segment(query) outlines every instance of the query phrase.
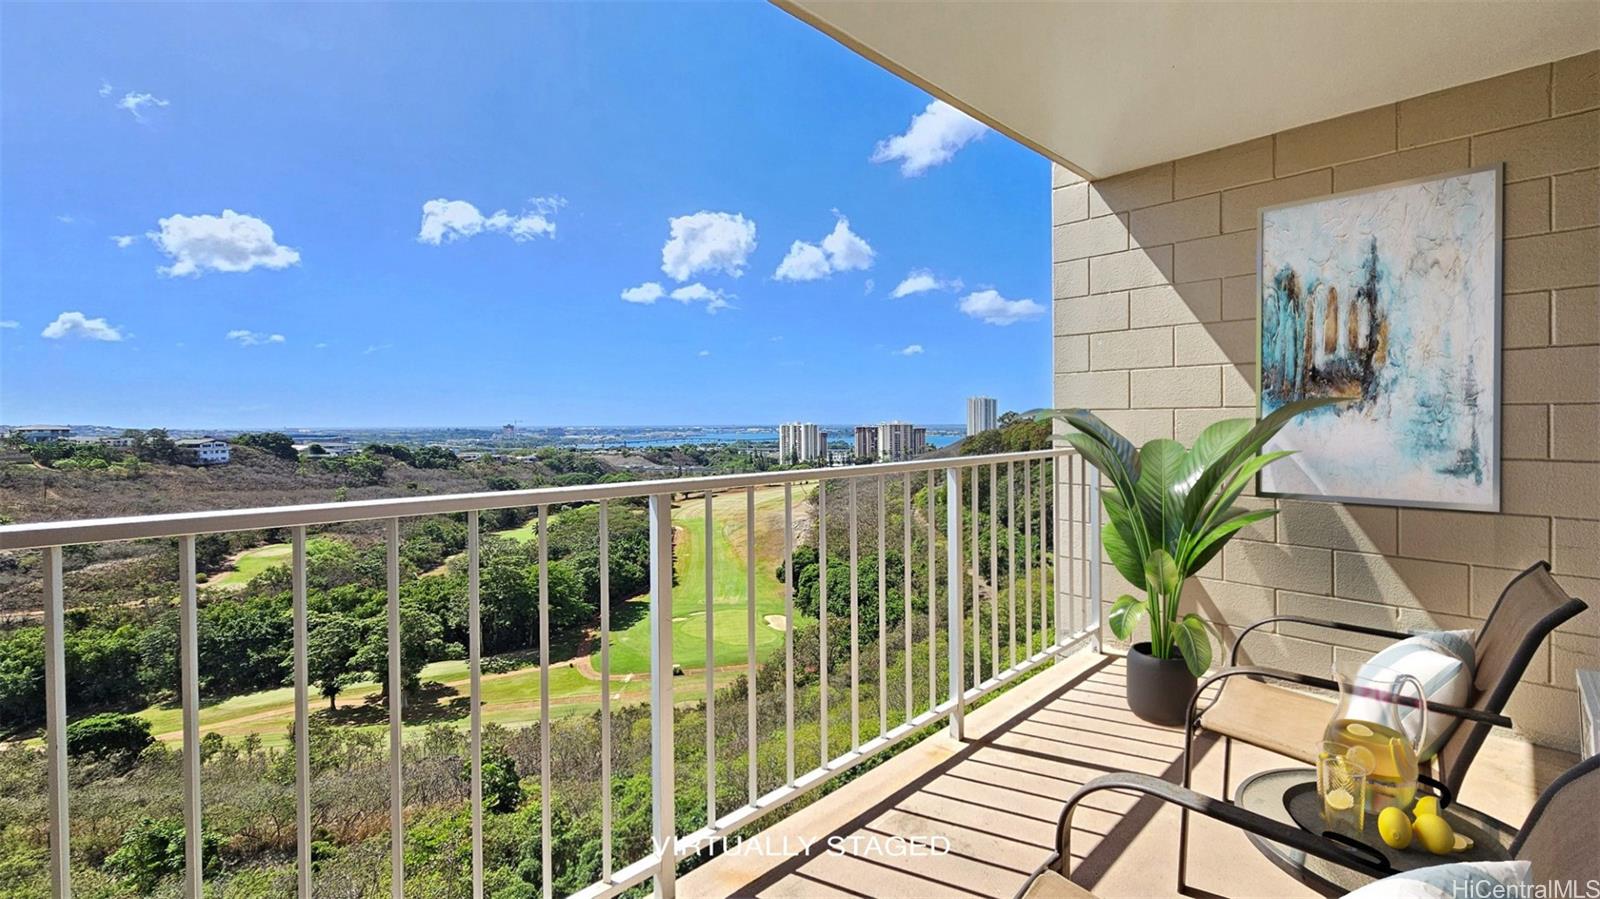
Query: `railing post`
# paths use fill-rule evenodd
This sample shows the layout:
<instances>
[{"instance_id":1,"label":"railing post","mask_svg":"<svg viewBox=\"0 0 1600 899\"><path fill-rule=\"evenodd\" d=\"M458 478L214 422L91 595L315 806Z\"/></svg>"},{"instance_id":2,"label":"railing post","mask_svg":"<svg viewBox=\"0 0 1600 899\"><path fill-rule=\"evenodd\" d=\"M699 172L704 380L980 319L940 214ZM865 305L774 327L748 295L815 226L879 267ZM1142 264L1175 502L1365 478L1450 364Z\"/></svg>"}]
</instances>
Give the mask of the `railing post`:
<instances>
[{"instance_id":1,"label":"railing post","mask_svg":"<svg viewBox=\"0 0 1600 899\"><path fill-rule=\"evenodd\" d=\"M1063 514L1061 503L1063 492L1061 456L1057 455L1051 458L1051 498L1050 515L1047 522L1050 538L1050 555L1052 577L1054 622L1057 646L1063 645L1072 635L1070 624L1070 598L1063 589L1064 572L1070 563L1064 566L1061 554L1060 530ZM1068 499L1066 514L1071 515L1070 488L1066 492ZM1063 660L1058 654L1057 663Z\"/></svg>"},{"instance_id":2,"label":"railing post","mask_svg":"<svg viewBox=\"0 0 1600 899\"><path fill-rule=\"evenodd\" d=\"M1099 470L1086 462L1085 467L1088 471L1087 521L1085 539L1088 568L1087 612L1094 632L1093 643L1094 651L1099 652L1102 644L1101 625L1102 621L1101 602L1101 569L1100 480Z\"/></svg>"},{"instance_id":3,"label":"railing post","mask_svg":"<svg viewBox=\"0 0 1600 899\"><path fill-rule=\"evenodd\" d=\"M65 899L71 895L68 792L69 776L66 749L67 700L65 683L63 550L58 545L44 548L44 604L43 615L45 664L46 742L49 800L49 864L53 899Z\"/></svg>"},{"instance_id":4,"label":"railing post","mask_svg":"<svg viewBox=\"0 0 1600 899\"><path fill-rule=\"evenodd\" d=\"M203 850L200 784L201 771L199 717L197 623L197 605L195 536L179 537L180 585L180 681L183 739L183 799L185 826L185 874L183 895L188 899L201 899L203 888Z\"/></svg>"},{"instance_id":5,"label":"railing post","mask_svg":"<svg viewBox=\"0 0 1600 899\"><path fill-rule=\"evenodd\" d=\"M950 698L953 704L950 720L950 735L957 740L964 739L964 688L962 584L962 568L961 473L959 467L946 468L947 508L947 613L949 624L948 651L948 667Z\"/></svg>"},{"instance_id":6,"label":"railing post","mask_svg":"<svg viewBox=\"0 0 1600 899\"><path fill-rule=\"evenodd\" d=\"M674 799L674 767L672 615L673 551L672 494L652 494L649 499L650 569L650 644L653 843L661 858L654 876L654 895L660 899L671 899L675 896L676 834Z\"/></svg>"}]
</instances>

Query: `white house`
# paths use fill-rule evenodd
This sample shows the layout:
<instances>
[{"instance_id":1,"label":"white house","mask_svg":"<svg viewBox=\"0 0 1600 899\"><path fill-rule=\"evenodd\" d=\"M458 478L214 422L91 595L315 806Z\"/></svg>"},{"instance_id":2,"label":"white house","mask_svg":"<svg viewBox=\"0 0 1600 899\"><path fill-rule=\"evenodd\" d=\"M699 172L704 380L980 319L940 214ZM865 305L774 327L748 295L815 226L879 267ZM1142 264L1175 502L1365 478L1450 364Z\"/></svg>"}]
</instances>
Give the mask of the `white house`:
<instances>
[{"instance_id":1,"label":"white house","mask_svg":"<svg viewBox=\"0 0 1600 899\"><path fill-rule=\"evenodd\" d=\"M230 445L225 441L210 436L206 437L182 439L175 441L180 460L186 464L203 466L227 464L231 457Z\"/></svg>"}]
</instances>

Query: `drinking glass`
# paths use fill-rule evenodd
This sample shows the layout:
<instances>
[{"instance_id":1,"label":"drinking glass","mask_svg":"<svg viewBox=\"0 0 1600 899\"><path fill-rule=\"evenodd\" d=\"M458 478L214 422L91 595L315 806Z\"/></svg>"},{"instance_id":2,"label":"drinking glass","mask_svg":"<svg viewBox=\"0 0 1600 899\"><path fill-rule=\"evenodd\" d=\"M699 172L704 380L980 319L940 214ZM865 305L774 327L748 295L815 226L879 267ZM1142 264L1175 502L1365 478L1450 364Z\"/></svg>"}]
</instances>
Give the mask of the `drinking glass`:
<instances>
[{"instance_id":1,"label":"drinking glass","mask_svg":"<svg viewBox=\"0 0 1600 899\"><path fill-rule=\"evenodd\" d=\"M1371 752L1364 748L1326 740L1320 745L1317 766L1317 790L1322 803L1322 812L1325 825L1330 829L1346 829L1358 835L1363 829L1367 801L1368 781L1374 762Z\"/></svg>"}]
</instances>

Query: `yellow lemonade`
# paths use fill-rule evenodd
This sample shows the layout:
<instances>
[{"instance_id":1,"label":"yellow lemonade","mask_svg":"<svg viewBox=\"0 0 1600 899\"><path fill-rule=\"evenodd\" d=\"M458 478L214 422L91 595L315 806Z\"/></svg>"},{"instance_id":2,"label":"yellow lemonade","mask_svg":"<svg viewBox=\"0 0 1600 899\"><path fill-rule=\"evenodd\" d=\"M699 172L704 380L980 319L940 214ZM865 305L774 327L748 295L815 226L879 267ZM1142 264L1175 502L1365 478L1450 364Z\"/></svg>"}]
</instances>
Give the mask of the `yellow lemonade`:
<instances>
[{"instance_id":1,"label":"yellow lemonade","mask_svg":"<svg viewBox=\"0 0 1600 899\"><path fill-rule=\"evenodd\" d=\"M1325 740L1362 750L1369 754L1372 761L1367 790L1368 811L1375 813L1392 806L1406 809L1410 807L1416 792L1418 772L1418 761L1406 737L1398 731L1370 721L1343 718L1330 721L1325 733Z\"/></svg>"}]
</instances>

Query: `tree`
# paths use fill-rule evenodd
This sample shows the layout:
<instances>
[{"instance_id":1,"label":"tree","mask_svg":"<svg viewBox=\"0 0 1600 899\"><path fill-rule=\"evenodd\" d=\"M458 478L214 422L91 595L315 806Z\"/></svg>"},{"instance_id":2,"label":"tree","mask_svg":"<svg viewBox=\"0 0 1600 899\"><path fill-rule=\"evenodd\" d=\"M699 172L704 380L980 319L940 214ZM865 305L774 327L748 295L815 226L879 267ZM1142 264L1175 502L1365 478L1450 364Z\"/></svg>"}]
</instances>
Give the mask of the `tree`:
<instances>
[{"instance_id":1,"label":"tree","mask_svg":"<svg viewBox=\"0 0 1600 899\"><path fill-rule=\"evenodd\" d=\"M307 650L307 667L309 680L330 703L330 710L336 709L336 697L357 673L355 659L363 645L365 627L359 619L346 614L334 612L325 614L313 613L308 621Z\"/></svg>"},{"instance_id":2,"label":"tree","mask_svg":"<svg viewBox=\"0 0 1600 899\"><path fill-rule=\"evenodd\" d=\"M176 444L165 429L157 428L146 431L135 439L134 452L139 459L152 462L173 463L178 462L178 452Z\"/></svg>"},{"instance_id":3,"label":"tree","mask_svg":"<svg viewBox=\"0 0 1600 899\"><path fill-rule=\"evenodd\" d=\"M275 457L291 462L298 461L298 452L294 447L292 439L286 435L278 432L260 432L239 434L232 442L238 445L253 447L262 450Z\"/></svg>"},{"instance_id":4,"label":"tree","mask_svg":"<svg viewBox=\"0 0 1600 899\"><path fill-rule=\"evenodd\" d=\"M289 668L292 646L292 622L288 595L271 596L241 601L232 600L209 603L199 610L198 655L202 689L208 694L229 695L280 686Z\"/></svg>"},{"instance_id":5,"label":"tree","mask_svg":"<svg viewBox=\"0 0 1600 899\"><path fill-rule=\"evenodd\" d=\"M420 687L420 673L423 667L441 653L443 648L442 629L437 619L415 604L402 603L399 609L400 627L400 669L403 695L414 696ZM369 623L366 639L356 656L354 664L357 669L371 674L380 684L380 695L387 696L389 648L386 618L375 618Z\"/></svg>"},{"instance_id":6,"label":"tree","mask_svg":"<svg viewBox=\"0 0 1600 899\"><path fill-rule=\"evenodd\" d=\"M66 748L70 756L119 757L125 759L137 755L154 742L149 721L134 715L114 712L108 712L88 716L69 723L66 729Z\"/></svg>"}]
</instances>

